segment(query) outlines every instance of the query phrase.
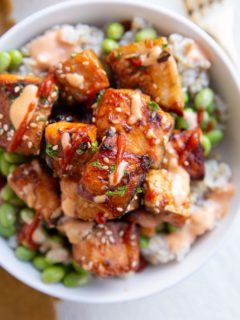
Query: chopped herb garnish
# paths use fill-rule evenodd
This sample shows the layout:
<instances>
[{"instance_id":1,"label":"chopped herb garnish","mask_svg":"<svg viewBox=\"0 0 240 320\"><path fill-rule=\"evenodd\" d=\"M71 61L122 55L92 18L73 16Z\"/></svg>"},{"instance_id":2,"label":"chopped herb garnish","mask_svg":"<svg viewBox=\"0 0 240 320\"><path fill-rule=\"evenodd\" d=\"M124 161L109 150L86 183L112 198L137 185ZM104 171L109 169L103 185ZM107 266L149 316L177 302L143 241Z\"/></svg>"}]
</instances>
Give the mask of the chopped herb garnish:
<instances>
[{"instance_id":1,"label":"chopped herb garnish","mask_svg":"<svg viewBox=\"0 0 240 320\"><path fill-rule=\"evenodd\" d=\"M166 49L168 47L168 43L165 43L162 45L162 49Z\"/></svg>"},{"instance_id":2,"label":"chopped herb garnish","mask_svg":"<svg viewBox=\"0 0 240 320\"><path fill-rule=\"evenodd\" d=\"M122 196L120 197L124 196L126 190L126 186L122 186L118 188L114 191L107 191L105 194L105 195L110 196Z\"/></svg>"},{"instance_id":3,"label":"chopped herb garnish","mask_svg":"<svg viewBox=\"0 0 240 320\"><path fill-rule=\"evenodd\" d=\"M40 102L41 104L45 104L47 100L48 99L42 96L40 98Z\"/></svg>"},{"instance_id":4,"label":"chopped herb garnish","mask_svg":"<svg viewBox=\"0 0 240 320\"><path fill-rule=\"evenodd\" d=\"M116 166L116 164L114 164L110 166L109 170L110 174L115 170Z\"/></svg>"},{"instance_id":5,"label":"chopped herb garnish","mask_svg":"<svg viewBox=\"0 0 240 320\"><path fill-rule=\"evenodd\" d=\"M76 152L78 155L82 155L82 154L86 153L87 150L83 150L79 148L76 150Z\"/></svg>"},{"instance_id":6,"label":"chopped herb garnish","mask_svg":"<svg viewBox=\"0 0 240 320\"><path fill-rule=\"evenodd\" d=\"M115 54L115 58L118 59L120 59L122 57L123 53L121 52L116 52Z\"/></svg>"},{"instance_id":7,"label":"chopped herb garnish","mask_svg":"<svg viewBox=\"0 0 240 320\"><path fill-rule=\"evenodd\" d=\"M98 142L96 141L94 141L91 146L91 148L92 152L96 152L96 151L98 147Z\"/></svg>"},{"instance_id":8,"label":"chopped herb garnish","mask_svg":"<svg viewBox=\"0 0 240 320\"><path fill-rule=\"evenodd\" d=\"M38 121L45 122L47 121L46 117L42 116L39 116Z\"/></svg>"},{"instance_id":9,"label":"chopped herb garnish","mask_svg":"<svg viewBox=\"0 0 240 320\"><path fill-rule=\"evenodd\" d=\"M148 108L153 112L157 112L160 108L158 104L159 103L157 103L154 101L150 101L148 105Z\"/></svg>"},{"instance_id":10,"label":"chopped herb garnish","mask_svg":"<svg viewBox=\"0 0 240 320\"><path fill-rule=\"evenodd\" d=\"M144 71L146 68L146 66L141 65L140 67L139 65L139 70Z\"/></svg>"},{"instance_id":11,"label":"chopped herb garnish","mask_svg":"<svg viewBox=\"0 0 240 320\"><path fill-rule=\"evenodd\" d=\"M58 151L53 149L54 145L48 144L47 144L46 148L46 152L48 156L53 157L55 157L58 153Z\"/></svg>"},{"instance_id":12,"label":"chopped herb garnish","mask_svg":"<svg viewBox=\"0 0 240 320\"><path fill-rule=\"evenodd\" d=\"M103 90L99 92L96 99L96 103L99 104L102 98L104 91Z\"/></svg>"},{"instance_id":13,"label":"chopped herb garnish","mask_svg":"<svg viewBox=\"0 0 240 320\"><path fill-rule=\"evenodd\" d=\"M138 187L136 190L137 193L142 193L143 191L141 187Z\"/></svg>"},{"instance_id":14,"label":"chopped herb garnish","mask_svg":"<svg viewBox=\"0 0 240 320\"><path fill-rule=\"evenodd\" d=\"M102 169L102 165L100 164L99 160L97 160L91 163L92 166L97 168Z\"/></svg>"}]
</instances>

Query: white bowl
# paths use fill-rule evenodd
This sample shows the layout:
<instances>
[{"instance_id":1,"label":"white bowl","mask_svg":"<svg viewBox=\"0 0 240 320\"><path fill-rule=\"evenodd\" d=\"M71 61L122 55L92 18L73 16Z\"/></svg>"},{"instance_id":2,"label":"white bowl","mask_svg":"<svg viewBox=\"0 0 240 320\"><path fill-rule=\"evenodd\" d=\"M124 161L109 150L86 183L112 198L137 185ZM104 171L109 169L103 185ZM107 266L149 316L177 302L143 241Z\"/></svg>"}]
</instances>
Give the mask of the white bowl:
<instances>
[{"instance_id":1,"label":"white bowl","mask_svg":"<svg viewBox=\"0 0 240 320\"><path fill-rule=\"evenodd\" d=\"M29 263L20 262L15 258L14 253L3 239L0 239L0 264L11 274L23 282L36 289L45 293L60 298L85 303L107 303L127 301L147 296L165 289L175 284L199 268L216 249L232 223L238 211L238 199L240 195L240 172L239 168L240 158L240 147L238 141L238 135L240 124L240 110L239 106L240 92L237 76L231 63L219 46L204 32L185 18L154 5L140 3L130 0L103 0L97 1L83 0L63 3L47 8L29 17L15 26L0 39L0 50L17 48L48 28L57 24L68 23L82 23L102 25L109 21L128 19L134 16L141 16L152 22L159 31L166 35L176 32L195 39L205 50L212 63L211 76L215 89L225 99L230 111L230 117L227 134L222 148L224 157L231 166L233 171L233 179L237 189L237 195L232 203L230 212L215 230L199 239L188 256L180 263L157 267L149 267L143 272L137 274L127 279L110 279L106 280L94 279L89 285L75 289L69 289L60 284L46 285L41 282L40 275Z\"/></svg>"}]
</instances>

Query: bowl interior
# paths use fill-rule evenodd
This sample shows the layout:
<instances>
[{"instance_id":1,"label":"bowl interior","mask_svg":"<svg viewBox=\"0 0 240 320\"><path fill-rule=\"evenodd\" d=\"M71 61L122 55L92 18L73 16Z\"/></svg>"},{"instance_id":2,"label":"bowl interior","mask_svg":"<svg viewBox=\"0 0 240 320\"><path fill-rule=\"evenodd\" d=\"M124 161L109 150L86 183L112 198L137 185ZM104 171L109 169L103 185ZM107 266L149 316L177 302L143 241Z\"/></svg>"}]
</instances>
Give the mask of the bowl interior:
<instances>
[{"instance_id":1,"label":"bowl interior","mask_svg":"<svg viewBox=\"0 0 240 320\"><path fill-rule=\"evenodd\" d=\"M224 159L231 165L233 172L233 179L237 189L235 198L228 216L224 219L214 231L199 239L190 253L182 263L158 267L150 267L146 270L127 279L112 279L104 280L94 278L88 286L75 289L68 289L60 285L45 285L41 282L40 275L30 264L18 261L4 239L0 239L0 263L3 267L20 280L37 289L53 296L69 300L87 303L107 303L124 301L143 297L162 290L176 283L194 271L213 253L228 229L237 213L237 199L240 195L240 170L238 170L238 164L240 160L240 148L237 140L240 120L240 112L239 103L240 95L236 76L229 60L217 45L202 31L184 18L155 6L147 4L138 4L133 1L107 1L86 1L67 2L44 10L26 19L11 30L0 39L0 50L20 47L29 40L48 28L57 24L68 23L83 23L97 25L103 25L107 22L125 19L130 19L134 16L140 16L151 21L160 32L165 35L177 32L197 40L204 49L212 62L211 77L213 86L226 102L230 111L230 117L225 141L221 147Z\"/></svg>"}]
</instances>

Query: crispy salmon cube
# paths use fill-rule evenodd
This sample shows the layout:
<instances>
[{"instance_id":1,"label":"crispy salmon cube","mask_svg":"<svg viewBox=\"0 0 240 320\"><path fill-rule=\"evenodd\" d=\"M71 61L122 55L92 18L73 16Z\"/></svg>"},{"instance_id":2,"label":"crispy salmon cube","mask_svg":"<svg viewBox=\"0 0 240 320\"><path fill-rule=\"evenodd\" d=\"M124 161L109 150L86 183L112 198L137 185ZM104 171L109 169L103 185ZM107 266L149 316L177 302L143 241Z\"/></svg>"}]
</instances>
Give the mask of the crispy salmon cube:
<instances>
[{"instance_id":1,"label":"crispy salmon cube","mask_svg":"<svg viewBox=\"0 0 240 320\"><path fill-rule=\"evenodd\" d=\"M150 164L149 158L146 156L139 153L135 145L128 143L124 135L111 130L110 130L100 147L91 160L86 165L83 170L78 189L79 195L96 204L101 211L105 212L104 218L109 219L113 219L122 216L125 212L129 203L134 196L136 190L142 183Z\"/></svg>"},{"instance_id":2,"label":"crispy salmon cube","mask_svg":"<svg viewBox=\"0 0 240 320\"><path fill-rule=\"evenodd\" d=\"M147 175L145 180L144 187L144 204L146 209L154 214L162 216L162 221L170 223L177 227L181 227L186 221L190 215L190 178L188 173L180 166L176 166L173 170L169 171L165 169L155 170L150 170Z\"/></svg>"},{"instance_id":3,"label":"crispy salmon cube","mask_svg":"<svg viewBox=\"0 0 240 320\"><path fill-rule=\"evenodd\" d=\"M2 74L0 77L0 146L8 151L12 151L26 155L38 154L40 150L40 146L44 129L52 108L53 104L56 100L58 95L56 86L51 81L49 76L42 81L38 78L32 77L25 77L9 74ZM43 91L43 89L48 82L48 89Z\"/></svg>"},{"instance_id":4,"label":"crispy salmon cube","mask_svg":"<svg viewBox=\"0 0 240 320\"><path fill-rule=\"evenodd\" d=\"M203 149L201 141L202 132L200 128L196 128L196 129L180 131L176 131L171 138L170 142L172 146L176 152L178 156L178 161L180 165L182 165L185 170L189 173L192 180L200 180L204 178L205 171L204 164L204 158Z\"/></svg>"},{"instance_id":5,"label":"crispy salmon cube","mask_svg":"<svg viewBox=\"0 0 240 320\"><path fill-rule=\"evenodd\" d=\"M33 160L32 162L23 164L18 167L14 172L8 176L8 182L11 187L18 196L21 199L26 202L29 207L34 209L43 216L44 219L49 222L56 217L61 214L60 198L59 193L59 188L58 181L54 178L51 175L44 166L42 166L38 160Z\"/></svg>"},{"instance_id":6,"label":"crispy salmon cube","mask_svg":"<svg viewBox=\"0 0 240 320\"><path fill-rule=\"evenodd\" d=\"M180 115L183 113L184 101L177 65L165 38L161 38L153 40L146 40L141 42L129 44L115 49L107 56L106 60L112 69L113 75L119 88L128 88L139 89L144 93L150 95L152 99L159 103L161 107L168 111L173 111Z\"/></svg>"},{"instance_id":7,"label":"crispy salmon cube","mask_svg":"<svg viewBox=\"0 0 240 320\"><path fill-rule=\"evenodd\" d=\"M91 221L96 220L101 212L94 202L93 203L78 195L78 181L67 177L62 178L60 183L61 191L61 206L65 216L76 218L87 221Z\"/></svg>"},{"instance_id":8,"label":"crispy salmon cube","mask_svg":"<svg viewBox=\"0 0 240 320\"><path fill-rule=\"evenodd\" d=\"M88 50L84 50L77 54L75 54L68 60L62 63L58 63L55 70L55 74L58 84L60 88L63 93L63 97L70 102L74 101L83 102L93 98L99 91L109 86L109 83L107 75L100 62L96 54L90 49Z\"/></svg>"},{"instance_id":9,"label":"crispy salmon cube","mask_svg":"<svg viewBox=\"0 0 240 320\"><path fill-rule=\"evenodd\" d=\"M123 132L126 136L130 143L134 144L145 154L152 158L152 168L157 168L160 166L162 159L165 145L168 141L173 129L173 118L170 114L163 111L161 109L156 102L150 101L150 97L133 90L123 89L118 90L114 89L107 89L103 94L96 110L96 122L99 138L102 138L110 127L114 127L119 132Z\"/></svg>"},{"instance_id":10,"label":"crispy salmon cube","mask_svg":"<svg viewBox=\"0 0 240 320\"><path fill-rule=\"evenodd\" d=\"M101 277L118 276L124 273L137 270L139 263L139 237L137 229L134 225L121 222L109 222L105 224L95 225L88 222L82 222L75 219L71 219L66 221L60 226L60 230L64 232L73 246L73 257L76 262L85 269L96 274Z\"/></svg>"},{"instance_id":11,"label":"crispy salmon cube","mask_svg":"<svg viewBox=\"0 0 240 320\"><path fill-rule=\"evenodd\" d=\"M48 165L52 168L55 173L60 176L64 175L75 176L75 177L79 175L81 171L82 167L92 156L97 149L96 132L96 126L94 125L78 123L73 123L62 121L48 125L45 132L47 160Z\"/></svg>"}]
</instances>

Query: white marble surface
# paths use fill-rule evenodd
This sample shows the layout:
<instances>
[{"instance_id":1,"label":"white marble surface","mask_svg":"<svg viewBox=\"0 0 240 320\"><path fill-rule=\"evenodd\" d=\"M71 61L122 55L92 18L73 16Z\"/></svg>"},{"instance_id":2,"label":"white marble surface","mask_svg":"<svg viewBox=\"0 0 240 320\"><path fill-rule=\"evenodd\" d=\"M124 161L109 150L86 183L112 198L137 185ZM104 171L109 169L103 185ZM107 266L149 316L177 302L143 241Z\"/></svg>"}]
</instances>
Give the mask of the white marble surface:
<instances>
[{"instance_id":1,"label":"white marble surface","mask_svg":"<svg viewBox=\"0 0 240 320\"><path fill-rule=\"evenodd\" d=\"M174 287L164 292L138 301L127 303L111 305L83 305L64 301L57 304L57 311L59 320L123 320L128 320L132 319L143 320L149 319L178 320L234 320L240 319L240 215L236 221L223 245L213 257L197 272ZM64 1L65 0L14 0L15 8L15 16L18 21L36 11L49 5ZM184 14L181 0L150 0L162 6L178 12ZM235 12L235 33L237 46L240 51L240 1L234 0Z\"/></svg>"}]
</instances>

